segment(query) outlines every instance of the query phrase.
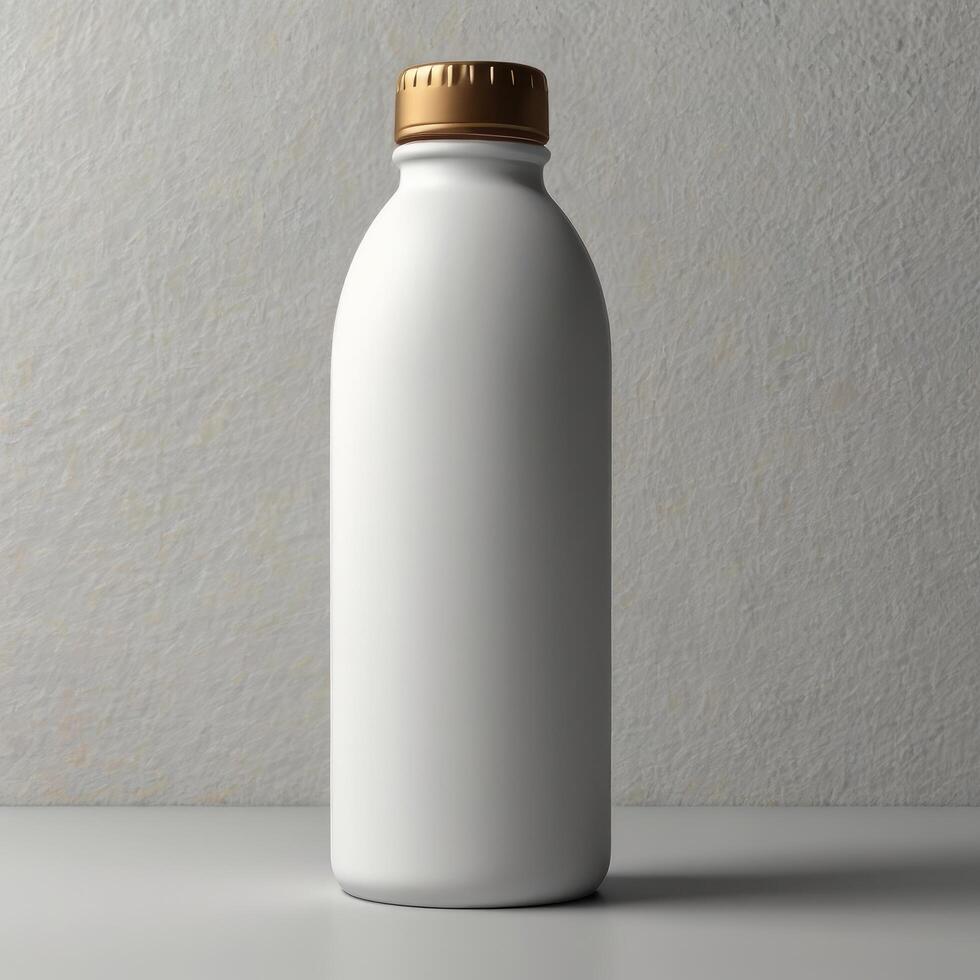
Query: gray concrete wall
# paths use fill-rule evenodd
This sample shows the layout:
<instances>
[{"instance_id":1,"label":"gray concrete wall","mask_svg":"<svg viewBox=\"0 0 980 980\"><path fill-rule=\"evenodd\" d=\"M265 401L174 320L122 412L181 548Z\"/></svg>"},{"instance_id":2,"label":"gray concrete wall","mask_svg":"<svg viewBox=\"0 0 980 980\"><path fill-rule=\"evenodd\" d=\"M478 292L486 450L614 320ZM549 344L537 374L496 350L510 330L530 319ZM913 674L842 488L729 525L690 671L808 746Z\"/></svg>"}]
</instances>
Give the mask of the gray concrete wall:
<instances>
[{"instance_id":1,"label":"gray concrete wall","mask_svg":"<svg viewBox=\"0 0 980 980\"><path fill-rule=\"evenodd\" d=\"M0 22L0 202L0 801L9 803L322 802L328 795L328 381L331 320L346 267L363 231L395 185L389 157L394 79L403 65L443 57L524 60L548 72L552 101L550 187L592 250L610 305L615 366L615 798L628 803L980 803L980 144L978 8L968 1L549 3L80 2L5 5Z\"/></svg>"}]
</instances>

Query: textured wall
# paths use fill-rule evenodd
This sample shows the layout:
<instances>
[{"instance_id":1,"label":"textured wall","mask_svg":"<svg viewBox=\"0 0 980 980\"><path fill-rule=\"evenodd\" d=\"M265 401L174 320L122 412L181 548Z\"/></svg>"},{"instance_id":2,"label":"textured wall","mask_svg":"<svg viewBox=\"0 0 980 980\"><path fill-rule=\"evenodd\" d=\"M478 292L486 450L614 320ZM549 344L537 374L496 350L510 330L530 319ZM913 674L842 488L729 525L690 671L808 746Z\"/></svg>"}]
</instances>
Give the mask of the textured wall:
<instances>
[{"instance_id":1,"label":"textured wall","mask_svg":"<svg viewBox=\"0 0 980 980\"><path fill-rule=\"evenodd\" d=\"M327 418L330 323L346 266L363 230L395 184L389 157L393 78L403 65L436 57L498 57L528 61L548 71L554 108L550 186L589 244L608 295L615 357L615 793L622 802L980 802L980 157L978 12L972 2L826 2L500 3L13 3L0 15L0 268L0 802L307 802L327 797Z\"/></svg>"}]
</instances>

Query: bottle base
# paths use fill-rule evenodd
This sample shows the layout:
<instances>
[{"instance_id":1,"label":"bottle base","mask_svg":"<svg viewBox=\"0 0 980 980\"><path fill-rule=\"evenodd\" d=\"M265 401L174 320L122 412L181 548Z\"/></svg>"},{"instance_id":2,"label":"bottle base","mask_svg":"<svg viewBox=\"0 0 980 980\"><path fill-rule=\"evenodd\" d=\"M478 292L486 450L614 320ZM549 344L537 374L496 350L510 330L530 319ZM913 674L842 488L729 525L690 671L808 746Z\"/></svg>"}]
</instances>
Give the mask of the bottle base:
<instances>
[{"instance_id":1,"label":"bottle base","mask_svg":"<svg viewBox=\"0 0 980 980\"><path fill-rule=\"evenodd\" d=\"M363 887L348 881L338 882L342 891L353 898L378 904L425 908L466 909L522 908L567 903L587 898L595 893L604 879L605 874L597 880L593 879L578 887L569 887L551 890L527 890L493 893L486 893L477 888L430 889L426 888L386 887L380 884Z\"/></svg>"},{"instance_id":2,"label":"bottle base","mask_svg":"<svg viewBox=\"0 0 980 980\"><path fill-rule=\"evenodd\" d=\"M492 901L488 902L480 901L442 900L437 897L427 898L416 897L410 898L382 897L374 895L362 894L342 886L341 890L346 895L357 900L380 904L407 907L442 909L484 909L527 908L569 903L588 898L596 893L597 887L552 897Z\"/></svg>"}]
</instances>

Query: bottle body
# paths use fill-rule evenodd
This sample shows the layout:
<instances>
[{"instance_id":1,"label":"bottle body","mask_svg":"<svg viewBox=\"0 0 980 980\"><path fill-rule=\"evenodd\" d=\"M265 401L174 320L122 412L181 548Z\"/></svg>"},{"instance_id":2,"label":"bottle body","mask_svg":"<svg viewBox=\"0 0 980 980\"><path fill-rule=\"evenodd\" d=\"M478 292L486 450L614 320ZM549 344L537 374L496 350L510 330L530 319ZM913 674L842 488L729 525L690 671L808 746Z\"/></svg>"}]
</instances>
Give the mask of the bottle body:
<instances>
[{"instance_id":1,"label":"bottle body","mask_svg":"<svg viewBox=\"0 0 980 980\"><path fill-rule=\"evenodd\" d=\"M610 516L609 335L601 289L582 243L542 185L545 148L505 141L433 140L405 144L394 153L402 172L399 189L370 228L351 266L338 309L331 365L331 847L335 875L346 891L363 898L411 905L500 906L561 901L592 892L606 873L609 850Z\"/></svg>"}]
</instances>

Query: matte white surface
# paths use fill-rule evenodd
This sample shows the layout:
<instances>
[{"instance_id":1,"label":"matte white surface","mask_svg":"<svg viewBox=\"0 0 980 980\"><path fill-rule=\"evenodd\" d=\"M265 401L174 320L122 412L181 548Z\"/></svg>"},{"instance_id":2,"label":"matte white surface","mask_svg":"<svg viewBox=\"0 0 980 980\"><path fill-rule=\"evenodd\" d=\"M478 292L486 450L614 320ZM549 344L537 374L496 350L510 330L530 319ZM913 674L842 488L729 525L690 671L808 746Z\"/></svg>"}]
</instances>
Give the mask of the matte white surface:
<instances>
[{"instance_id":1,"label":"matte white surface","mask_svg":"<svg viewBox=\"0 0 980 980\"><path fill-rule=\"evenodd\" d=\"M980 26L973 0L554 2L244 0L171 3L8 0L0 5L0 283L0 799L12 802L313 802L327 799L327 384L330 330L343 276L358 241L396 181L389 157L395 76L404 65L439 57L511 57L546 69L554 112L549 186L593 253L611 312L614 360L614 792L626 802L979 802L980 382L977 72Z\"/></svg>"},{"instance_id":2,"label":"matte white surface","mask_svg":"<svg viewBox=\"0 0 980 980\"><path fill-rule=\"evenodd\" d=\"M975 809L620 809L614 813L613 861L609 877L597 896L574 904L523 910L432 910L377 905L345 896L329 875L326 810L314 808L106 809L25 808L0 812L0 950L4 975L23 980L170 978L323 980L518 978L567 980L646 977L775 980L840 977L890 980L976 976L980 968L980 813Z\"/></svg>"},{"instance_id":3,"label":"matte white surface","mask_svg":"<svg viewBox=\"0 0 980 980\"><path fill-rule=\"evenodd\" d=\"M331 846L334 872L345 890L362 898L424 906L518 906L579 897L594 891L609 862L610 756L610 343L601 286L581 240L544 187L548 149L508 141L424 139L396 149L400 185L367 231L345 280L332 345L330 438L331 568Z\"/></svg>"}]
</instances>

